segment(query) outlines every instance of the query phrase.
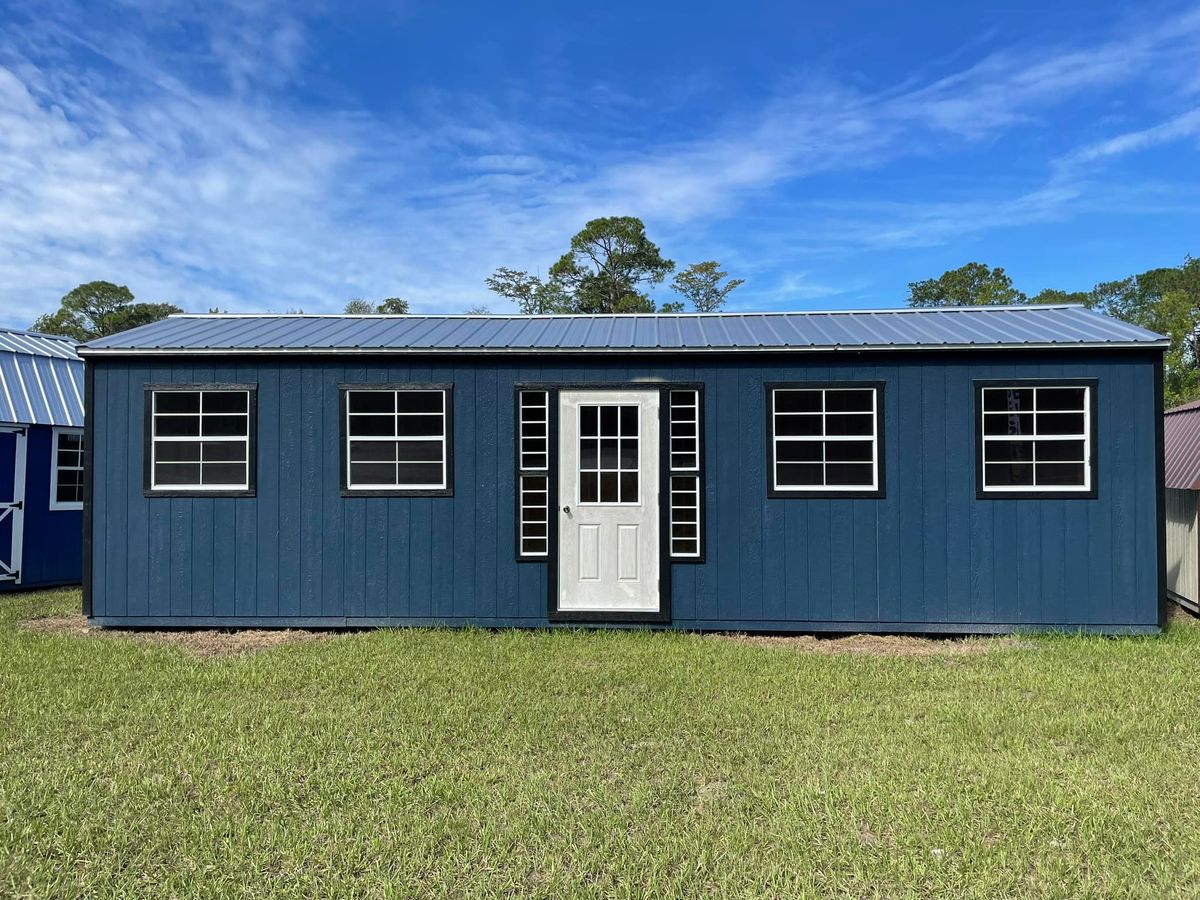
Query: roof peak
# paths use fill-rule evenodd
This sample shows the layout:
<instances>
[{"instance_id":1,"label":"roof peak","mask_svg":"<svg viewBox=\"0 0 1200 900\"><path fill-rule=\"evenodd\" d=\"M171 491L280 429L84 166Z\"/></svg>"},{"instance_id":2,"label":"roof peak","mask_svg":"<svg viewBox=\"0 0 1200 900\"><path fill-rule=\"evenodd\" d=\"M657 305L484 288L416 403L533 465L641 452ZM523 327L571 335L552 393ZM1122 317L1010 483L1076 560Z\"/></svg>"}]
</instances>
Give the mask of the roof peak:
<instances>
[{"instance_id":1,"label":"roof peak","mask_svg":"<svg viewBox=\"0 0 1200 900\"><path fill-rule=\"evenodd\" d=\"M892 314L930 314L952 312L984 313L1062 309L1088 309L1081 303L1057 303L1052 304L990 305L943 307L884 307L849 309L796 310L763 310L716 312L596 313L467 313L459 314L437 313L372 314L315 313L176 313L167 317L173 319L267 319L362 319L366 320L417 319L502 320L639 318L644 319L707 318L763 316L811 316Z\"/></svg>"}]
</instances>

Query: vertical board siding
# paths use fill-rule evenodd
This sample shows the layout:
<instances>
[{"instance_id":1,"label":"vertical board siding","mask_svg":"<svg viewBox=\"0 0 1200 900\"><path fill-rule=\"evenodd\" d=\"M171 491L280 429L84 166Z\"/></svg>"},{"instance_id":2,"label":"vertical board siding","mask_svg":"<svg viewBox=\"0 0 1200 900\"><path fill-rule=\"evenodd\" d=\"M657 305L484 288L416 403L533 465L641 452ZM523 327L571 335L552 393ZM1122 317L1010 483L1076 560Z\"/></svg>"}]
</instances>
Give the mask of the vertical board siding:
<instances>
[{"instance_id":1,"label":"vertical board siding","mask_svg":"<svg viewBox=\"0 0 1200 900\"><path fill-rule=\"evenodd\" d=\"M353 362L323 357L206 362L104 359L96 361L95 455L94 614L99 617L319 618L330 621L426 621L547 624L549 563L515 561L514 390L517 383L684 382L703 385L705 559L671 565L672 622L681 627L807 628L829 623L865 628L929 626L1153 626L1158 619L1152 354L1076 353L878 354L615 358L606 366L595 358L404 360L376 357ZM1042 377L1098 378L1095 499L978 499L976 495L975 380ZM884 381L883 498L769 498L766 381ZM146 498L142 483L142 393L145 383L213 380L258 384L257 495L250 498ZM339 384L346 381L453 383L453 497L341 497Z\"/></svg>"}]
</instances>

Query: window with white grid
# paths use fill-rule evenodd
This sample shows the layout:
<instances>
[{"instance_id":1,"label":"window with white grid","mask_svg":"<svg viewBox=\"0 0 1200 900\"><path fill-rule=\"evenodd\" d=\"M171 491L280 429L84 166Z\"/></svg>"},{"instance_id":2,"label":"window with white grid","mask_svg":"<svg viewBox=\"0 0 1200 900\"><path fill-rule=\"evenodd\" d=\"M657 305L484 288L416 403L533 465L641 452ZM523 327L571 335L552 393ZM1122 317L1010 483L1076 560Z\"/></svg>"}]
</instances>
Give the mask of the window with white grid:
<instances>
[{"instance_id":1,"label":"window with white grid","mask_svg":"<svg viewBox=\"0 0 1200 900\"><path fill-rule=\"evenodd\" d=\"M798 386L775 387L770 390L771 456L771 482L776 493L815 493L874 492L880 490L879 412L880 388L873 386Z\"/></svg>"},{"instance_id":2,"label":"window with white grid","mask_svg":"<svg viewBox=\"0 0 1200 900\"><path fill-rule=\"evenodd\" d=\"M449 489L449 388L412 386L378 388L364 387L346 388L344 429L345 453L345 490L350 491L443 491Z\"/></svg>"},{"instance_id":3,"label":"window with white grid","mask_svg":"<svg viewBox=\"0 0 1200 900\"><path fill-rule=\"evenodd\" d=\"M84 442L82 429L55 428L53 432L53 457L49 509L54 510L82 510L84 484L83 475Z\"/></svg>"},{"instance_id":4,"label":"window with white grid","mask_svg":"<svg viewBox=\"0 0 1200 900\"><path fill-rule=\"evenodd\" d=\"M701 500L700 443L701 439L700 392L694 389L669 391L669 417L670 555L674 558L697 558L701 556Z\"/></svg>"},{"instance_id":5,"label":"window with white grid","mask_svg":"<svg viewBox=\"0 0 1200 900\"><path fill-rule=\"evenodd\" d=\"M204 389L155 388L149 391L148 413L149 459L147 489L151 491L175 492L244 491L252 489L253 391L247 388L218 386Z\"/></svg>"},{"instance_id":6,"label":"window with white grid","mask_svg":"<svg viewBox=\"0 0 1200 900\"><path fill-rule=\"evenodd\" d=\"M522 558L536 559L548 557L549 499L549 393L544 390L523 390L518 393L517 485L518 489L518 555Z\"/></svg>"},{"instance_id":7,"label":"window with white grid","mask_svg":"<svg viewBox=\"0 0 1200 900\"><path fill-rule=\"evenodd\" d=\"M1091 454L1092 450L1091 385L1045 385L1013 384L981 387L980 441L982 449L980 486L984 493L1030 493L1088 492L1092 490Z\"/></svg>"}]
</instances>

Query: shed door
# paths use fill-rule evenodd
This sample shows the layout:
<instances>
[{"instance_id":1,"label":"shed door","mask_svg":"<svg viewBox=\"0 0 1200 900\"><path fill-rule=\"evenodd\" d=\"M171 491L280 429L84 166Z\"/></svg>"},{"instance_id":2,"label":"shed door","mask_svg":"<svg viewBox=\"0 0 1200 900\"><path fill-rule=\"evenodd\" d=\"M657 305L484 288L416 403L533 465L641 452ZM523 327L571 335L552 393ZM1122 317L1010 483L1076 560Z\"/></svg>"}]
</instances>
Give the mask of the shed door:
<instances>
[{"instance_id":1,"label":"shed door","mask_svg":"<svg viewBox=\"0 0 1200 900\"><path fill-rule=\"evenodd\" d=\"M0 425L0 583L20 583L24 509L27 427Z\"/></svg>"},{"instance_id":2,"label":"shed door","mask_svg":"<svg viewBox=\"0 0 1200 900\"><path fill-rule=\"evenodd\" d=\"M561 391L560 396L560 483L558 611L605 614L654 614L660 610L659 583L660 557L659 528L659 392L629 390Z\"/></svg>"}]
</instances>

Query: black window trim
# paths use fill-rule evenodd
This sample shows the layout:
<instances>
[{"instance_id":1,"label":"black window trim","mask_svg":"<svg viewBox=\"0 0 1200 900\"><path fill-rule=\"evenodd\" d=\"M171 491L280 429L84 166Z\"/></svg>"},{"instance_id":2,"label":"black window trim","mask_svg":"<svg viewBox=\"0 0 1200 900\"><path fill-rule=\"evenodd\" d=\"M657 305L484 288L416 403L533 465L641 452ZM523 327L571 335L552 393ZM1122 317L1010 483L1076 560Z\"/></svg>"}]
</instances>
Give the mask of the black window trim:
<instances>
[{"instance_id":1,"label":"black window trim","mask_svg":"<svg viewBox=\"0 0 1200 900\"><path fill-rule=\"evenodd\" d=\"M768 499L886 499L886 431L885 426L886 382L882 380L835 380L831 381L807 381L765 382L764 387L764 404L766 469L764 473ZM876 429L875 440L877 455L877 487L873 489L849 488L842 490L776 489L774 415L773 392L780 389L843 389L872 388L876 390L875 425Z\"/></svg>"},{"instance_id":2,"label":"black window trim","mask_svg":"<svg viewBox=\"0 0 1200 900\"><path fill-rule=\"evenodd\" d=\"M257 443L257 383L207 382L203 383L153 383L144 385L143 448L143 491L146 498L209 498L256 497ZM231 489L204 489L192 490L179 488L157 489L153 488L153 397L156 392L243 391L248 393L247 487Z\"/></svg>"},{"instance_id":3,"label":"black window trim","mask_svg":"<svg viewBox=\"0 0 1200 900\"><path fill-rule=\"evenodd\" d=\"M345 498L362 497L452 497L454 493L454 472L453 383L391 382L374 383L339 383L338 425L339 445L339 484L341 496ZM444 487L423 489L415 488L387 488L355 489L348 486L347 396L349 391L428 391L439 390L444 392L444 432L446 481Z\"/></svg>"},{"instance_id":4,"label":"black window trim","mask_svg":"<svg viewBox=\"0 0 1200 900\"><path fill-rule=\"evenodd\" d=\"M1078 377L1026 378L1004 379L973 379L972 384L974 408L973 434L975 465L976 500L1033 500L1096 499L1098 495L1098 464L1099 448L1097 439L1098 409L1097 399L1099 379L1095 377ZM1069 490L1040 489L1034 486L1010 490L984 490L983 391L987 388L1002 388L1006 387L1083 387L1088 388L1087 420L1089 459L1085 464L1088 471L1089 490Z\"/></svg>"}]
</instances>

